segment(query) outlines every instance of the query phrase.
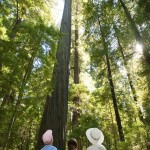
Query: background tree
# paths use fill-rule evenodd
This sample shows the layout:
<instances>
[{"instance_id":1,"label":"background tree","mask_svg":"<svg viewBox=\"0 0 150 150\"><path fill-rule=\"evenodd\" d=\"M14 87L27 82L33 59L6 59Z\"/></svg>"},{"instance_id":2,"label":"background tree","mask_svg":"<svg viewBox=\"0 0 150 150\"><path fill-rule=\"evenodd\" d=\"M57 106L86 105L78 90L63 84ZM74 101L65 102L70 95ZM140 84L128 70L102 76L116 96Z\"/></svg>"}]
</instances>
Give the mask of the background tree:
<instances>
[{"instance_id":1,"label":"background tree","mask_svg":"<svg viewBox=\"0 0 150 150\"><path fill-rule=\"evenodd\" d=\"M40 118L40 114L39 110L42 109L44 99L51 87L46 86L50 83L49 78L52 73L51 68L52 70L55 59L55 50L56 42L58 35L57 30L51 25L47 24L51 18L50 15L48 18L46 13L51 12L47 9L47 5L43 1L35 3L32 1L27 2L13 1L1 1L0 5L2 9L1 14L2 17L0 21L2 33L1 40L0 38L1 45L0 49L1 63L1 69L0 82L1 86L0 93L1 108L0 109L1 113L0 117L1 117L0 133L1 133L0 143L0 147L7 150L10 146L13 149L27 148L29 149L33 148L34 142L34 138L38 125L38 121ZM18 17L21 21L18 23L17 21ZM43 14L40 13L45 9ZM30 113L33 112L33 115Z\"/></svg>"},{"instance_id":2,"label":"background tree","mask_svg":"<svg viewBox=\"0 0 150 150\"><path fill-rule=\"evenodd\" d=\"M107 149L112 150L138 149L149 150L150 143L149 128L150 118L149 114L150 108L149 104L150 78L149 74L150 70L148 61L149 53L149 15L149 0L135 0L137 1L123 0L116 1L110 0L94 0L73 1L72 10L72 31L70 34L70 19L63 17L61 29L61 33L57 31L56 24L61 14L59 6L63 9L63 5L60 1L48 1L26 0L22 1L16 0L1 0L0 5L0 105L0 149L36 149L33 147L37 144L38 130L39 132L39 144L42 146L41 136L46 129L52 128L54 135L54 143L58 148L65 149L65 139L72 137L78 138L79 150L86 149L90 144L87 139L85 133L88 128L96 127L102 130L105 136L104 144ZM125 141L120 141L110 86L109 81L113 81L113 87L117 103L118 110L121 120ZM72 109L76 109L80 110L80 114L75 121L72 131ZM65 0L65 13L67 8L70 15L70 0ZM80 105L73 104L72 100L76 97L80 97ZM70 35L72 40L71 47L71 58L69 49L70 41ZM110 78L108 78L108 65L111 72ZM143 43L143 50L137 42ZM70 60L70 71L68 68L69 58ZM73 52L77 52L75 58ZM102 29L100 32L100 24Z\"/></svg>"}]
</instances>

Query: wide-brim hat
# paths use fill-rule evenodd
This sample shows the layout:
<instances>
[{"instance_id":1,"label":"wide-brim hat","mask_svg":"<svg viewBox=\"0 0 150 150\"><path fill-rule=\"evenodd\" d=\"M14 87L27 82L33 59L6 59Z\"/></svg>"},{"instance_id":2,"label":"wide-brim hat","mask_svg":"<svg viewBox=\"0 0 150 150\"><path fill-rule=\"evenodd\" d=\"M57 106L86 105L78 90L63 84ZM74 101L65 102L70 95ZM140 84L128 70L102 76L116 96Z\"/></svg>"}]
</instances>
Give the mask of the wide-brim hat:
<instances>
[{"instance_id":1,"label":"wide-brim hat","mask_svg":"<svg viewBox=\"0 0 150 150\"><path fill-rule=\"evenodd\" d=\"M97 128L90 128L86 131L86 135L89 141L94 145L96 145L101 144L104 140L104 136L102 132L102 131Z\"/></svg>"},{"instance_id":2,"label":"wide-brim hat","mask_svg":"<svg viewBox=\"0 0 150 150\"><path fill-rule=\"evenodd\" d=\"M90 146L86 149L89 150L106 150L106 148L102 145L93 145L91 146Z\"/></svg>"}]
</instances>

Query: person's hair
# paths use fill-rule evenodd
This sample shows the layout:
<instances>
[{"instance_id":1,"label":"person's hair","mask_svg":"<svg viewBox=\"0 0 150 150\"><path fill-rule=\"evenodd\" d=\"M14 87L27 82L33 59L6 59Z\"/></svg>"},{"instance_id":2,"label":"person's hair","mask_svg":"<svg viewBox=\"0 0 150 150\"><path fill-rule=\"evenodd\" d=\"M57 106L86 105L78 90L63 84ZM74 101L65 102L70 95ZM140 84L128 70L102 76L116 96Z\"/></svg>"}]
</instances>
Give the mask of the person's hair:
<instances>
[{"instance_id":1,"label":"person's hair","mask_svg":"<svg viewBox=\"0 0 150 150\"><path fill-rule=\"evenodd\" d=\"M70 138L72 139L69 139L68 144L68 150L76 150L78 145L77 142L78 141L74 138Z\"/></svg>"}]
</instances>

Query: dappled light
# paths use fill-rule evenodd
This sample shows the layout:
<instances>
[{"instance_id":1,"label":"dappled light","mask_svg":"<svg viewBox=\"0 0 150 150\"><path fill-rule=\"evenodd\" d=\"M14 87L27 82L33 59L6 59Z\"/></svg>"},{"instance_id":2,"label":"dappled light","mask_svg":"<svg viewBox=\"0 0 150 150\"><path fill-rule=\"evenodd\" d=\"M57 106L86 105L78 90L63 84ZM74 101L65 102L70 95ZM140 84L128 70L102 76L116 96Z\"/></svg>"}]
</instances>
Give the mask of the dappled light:
<instances>
[{"instance_id":1,"label":"dappled light","mask_svg":"<svg viewBox=\"0 0 150 150\"><path fill-rule=\"evenodd\" d=\"M137 42L134 44L134 55L135 59L137 59L141 58L141 57L143 54L143 46Z\"/></svg>"},{"instance_id":2,"label":"dappled light","mask_svg":"<svg viewBox=\"0 0 150 150\"><path fill-rule=\"evenodd\" d=\"M66 0L1 0L0 3L0 150L43 150L47 148L58 150L70 150L67 144L70 139L75 139L77 148L76 150L98 149L117 150L150 150L150 66L149 19L150 13L149 8L150 4L150 0ZM47 129L49 134L44 134ZM89 129L94 128L93 132ZM96 131L101 131L102 133Z\"/></svg>"},{"instance_id":3,"label":"dappled light","mask_svg":"<svg viewBox=\"0 0 150 150\"><path fill-rule=\"evenodd\" d=\"M142 44L136 43L136 52L140 54L142 54L143 48L142 47L144 46L140 45Z\"/></svg>"}]
</instances>

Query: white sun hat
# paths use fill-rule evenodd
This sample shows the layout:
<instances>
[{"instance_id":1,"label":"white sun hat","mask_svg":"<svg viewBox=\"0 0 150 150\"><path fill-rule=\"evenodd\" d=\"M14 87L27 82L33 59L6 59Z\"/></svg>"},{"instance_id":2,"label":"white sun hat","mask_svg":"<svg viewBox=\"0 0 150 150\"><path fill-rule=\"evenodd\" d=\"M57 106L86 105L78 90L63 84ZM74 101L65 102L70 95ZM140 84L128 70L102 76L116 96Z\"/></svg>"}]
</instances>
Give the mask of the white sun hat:
<instances>
[{"instance_id":1,"label":"white sun hat","mask_svg":"<svg viewBox=\"0 0 150 150\"><path fill-rule=\"evenodd\" d=\"M106 148L102 145L93 145L91 146L90 146L86 149L89 150L106 150Z\"/></svg>"},{"instance_id":2,"label":"white sun hat","mask_svg":"<svg viewBox=\"0 0 150 150\"><path fill-rule=\"evenodd\" d=\"M86 131L86 135L89 141L94 145L96 145L101 144L104 140L104 136L102 132L102 131L97 128L90 128Z\"/></svg>"}]
</instances>

